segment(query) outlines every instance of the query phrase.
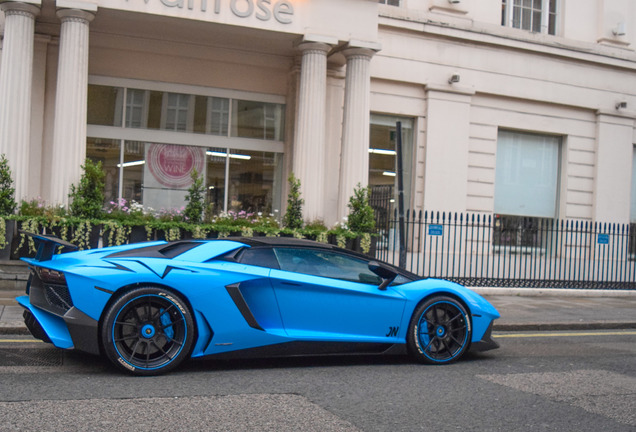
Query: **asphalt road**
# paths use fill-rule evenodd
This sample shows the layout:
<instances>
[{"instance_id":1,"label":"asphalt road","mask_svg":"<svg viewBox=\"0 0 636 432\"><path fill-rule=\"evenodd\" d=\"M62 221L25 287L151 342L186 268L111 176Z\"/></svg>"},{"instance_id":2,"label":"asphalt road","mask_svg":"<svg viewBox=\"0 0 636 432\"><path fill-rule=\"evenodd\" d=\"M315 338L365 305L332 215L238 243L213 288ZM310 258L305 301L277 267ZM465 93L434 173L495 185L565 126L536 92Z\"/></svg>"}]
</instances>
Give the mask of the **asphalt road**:
<instances>
[{"instance_id":1,"label":"asphalt road","mask_svg":"<svg viewBox=\"0 0 636 432\"><path fill-rule=\"evenodd\" d=\"M123 375L97 357L56 350L24 336L0 336L0 431L29 430L137 430L302 431L451 431L464 430L487 431L636 431L636 330L613 330L609 331L498 333L501 349L472 356L449 366L423 366L401 357L353 357L234 361L192 361L167 376L142 378Z\"/></svg>"}]
</instances>

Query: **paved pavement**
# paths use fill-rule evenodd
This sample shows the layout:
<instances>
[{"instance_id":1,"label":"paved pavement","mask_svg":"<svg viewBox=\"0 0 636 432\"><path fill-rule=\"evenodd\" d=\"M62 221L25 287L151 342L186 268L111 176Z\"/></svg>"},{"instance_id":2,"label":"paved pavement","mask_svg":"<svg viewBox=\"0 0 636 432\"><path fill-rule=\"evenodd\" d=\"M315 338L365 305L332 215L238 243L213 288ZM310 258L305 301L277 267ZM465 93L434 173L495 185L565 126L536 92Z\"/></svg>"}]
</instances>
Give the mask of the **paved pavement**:
<instances>
[{"instance_id":1,"label":"paved pavement","mask_svg":"<svg viewBox=\"0 0 636 432\"><path fill-rule=\"evenodd\" d=\"M490 289L475 289L487 298L500 312L501 318L495 322L494 331L567 330L602 329L613 329L636 328L636 291L563 290L501 289L492 288ZM20 291L5 291L0 291L0 334L29 334L22 320L22 309L14 300L15 296L23 295Z\"/></svg>"}]
</instances>

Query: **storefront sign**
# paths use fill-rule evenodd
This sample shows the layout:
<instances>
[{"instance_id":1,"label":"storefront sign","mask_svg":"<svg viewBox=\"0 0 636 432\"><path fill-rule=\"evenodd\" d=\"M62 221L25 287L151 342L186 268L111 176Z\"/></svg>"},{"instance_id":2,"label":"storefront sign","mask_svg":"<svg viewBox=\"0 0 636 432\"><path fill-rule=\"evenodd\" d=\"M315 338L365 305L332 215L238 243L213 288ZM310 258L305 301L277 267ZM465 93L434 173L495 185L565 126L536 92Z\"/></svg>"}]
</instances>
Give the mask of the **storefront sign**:
<instances>
[{"instance_id":1,"label":"storefront sign","mask_svg":"<svg viewBox=\"0 0 636 432\"><path fill-rule=\"evenodd\" d=\"M163 186L172 189L182 189L191 186L191 173L194 168L201 174L203 170L203 163L205 156L204 149L188 146L157 144L149 144L147 147L147 154L146 159L148 168L156 181ZM152 183L149 179L145 181L147 187L152 187Z\"/></svg>"},{"instance_id":2,"label":"storefront sign","mask_svg":"<svg viewBox=\"0 0 636 432\"><path fill-rule=\"evenodd\" d=\"M219 15L229 8L233 15L240 18L248 18L254 16L259 20L266 22L273 18L278 22L282 24L291 24L294 16L294 9L292 3L287 0L209 0L213 13ZM164 5L171 8L187 9L191 10L195 9L195 0L158 0ZM200 12L208 12L208 0L198 0ZM143 0L146 4L155 0Z\"/></svg>"}]
</instances>

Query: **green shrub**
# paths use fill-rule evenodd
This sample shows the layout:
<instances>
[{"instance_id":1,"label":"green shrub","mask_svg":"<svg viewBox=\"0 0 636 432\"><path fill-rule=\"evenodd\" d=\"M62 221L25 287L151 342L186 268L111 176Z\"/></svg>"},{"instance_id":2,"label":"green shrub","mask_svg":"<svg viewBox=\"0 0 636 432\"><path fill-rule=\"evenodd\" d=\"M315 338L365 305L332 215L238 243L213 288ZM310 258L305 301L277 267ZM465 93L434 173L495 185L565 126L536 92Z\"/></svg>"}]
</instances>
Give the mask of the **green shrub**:
<instances>
[{"instance_id":1,"label":"green shrub","mask_svg":"<svg viewBox=\"0 0 636 432\"><path fill-rule=\"evenodd\" d=\"M105 174L102 168L101 160L96 163L89 159L86 159L85 164L81 167L84 171L82 176L78 185L71 185L69 198L71 198L70 211L71 215L89 219L95 219L100 218L103 214L104 193L103 193L105 185L104 180Z\"/></svg>"},{"instance_id":2,"label":"green shrub","mask_svg":"<svg viewBox=\"0 0 636 432\"><path fill-rule=\"evenodd\" d=\"M13 214L16 208L15 191L13 184L12 174L6 158L3 153L0 157L0 215L9 215Z\"/></svg>"},{"instance_id":3,"label":"green shrub","mask_svg":"<svg viewBox=\"0 0 636 432\"><path fill-rule=\"evenodd\" d=\"M184 218L187 223L198 224L202 222L205 205L205 188L203 176L199 176L198 171L194 168L191 174L192 184L188 190L188 195L184 198L188 203L185 208L184 213Z\"/></svg>"},{"instance_id":4,"label":"green shrub","mask_svg":"<svg viewBox=\"0 0 636 432\"><path fill-rule=\"evenodd\" d=\"M362 187L359 182L356 188L354 190L354 195L350 197L348 205L350 212L348 219L348 226L351 231L359 233L372 233L375 229L375 220L374 211L369 202L370 189L367 187Z\"/></svg>"},{"instance_id":5,"label":"green shrub","mask_svg":"<svg viewBox=\"0 0 636 432\"><path fill-rule=\"evenodd\" d=\"M302 207L304 203L304 199L301 198L300 186L301 186L300 180L296 178L292 171L288 179L289 189L286 212L283 219L283 226L293 230L302 228L303 223Z\"/></svg>"}]
</instances>

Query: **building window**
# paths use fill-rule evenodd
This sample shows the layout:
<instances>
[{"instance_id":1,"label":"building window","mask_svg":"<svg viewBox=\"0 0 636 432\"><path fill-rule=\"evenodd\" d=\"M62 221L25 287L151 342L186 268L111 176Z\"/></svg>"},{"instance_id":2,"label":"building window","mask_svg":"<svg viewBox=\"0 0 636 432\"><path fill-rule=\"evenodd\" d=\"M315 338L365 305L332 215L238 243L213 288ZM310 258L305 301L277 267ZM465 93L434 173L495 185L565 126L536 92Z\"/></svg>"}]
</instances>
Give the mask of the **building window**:
<instances>
[{"instance_id":1,"label":"building window","mask_svg":"<svg viewBox=\"0 0 636 432\"><path fill-rule=\"evenodd\" d=\"M229 99L212 97L207 98L208 108L207 110L209 117L207 121L208 127L207 133L214 135L224 136L228 136L229 114Z\"/></svg>"},{"instance_id":2,"label":"building window","mask_svg":"<svg viewBox=\"0 0 636 432\"><path fill-rule=\"evenodd\" d=\"M144 90L128 89L127 93L126 108L126 127L137 128L147 128L148 104L149 92Z\"/></svg>"},{"instance_id":3,"label":"building window","mask_svg":"<svg viewBox=\"0 0 636 432\"><path fill-rule=\"evenodd\" d=\"M393 6L400 6L400 0L378 0L378 3Z\"/></svg>"},{"instance_id":4,"label":"building window","mask_svg":"<svg viewBox=\"0 0 636 432\"><path fill-rule=\"evenodd\" d=\"M190 132L193 130L194 108L194 97L191 95L172 93L164 93L162 113L162 130L167 130L181 132Z\"/></svg>"},{"instance_id":5,"label":"building window","mask_svg":"<svg viewBox=\"0 0 636 432\"><path fill-rule=\"evenodd\" d=\"M502 25L538 33L556 34L557 0L502 0Z\"/></svg>"},{"instance_id":6,"label":"building window","mask_svg":"<svg viewBox=\"0 0 636 432\"><path fill-rule=\"evenodd\" d=\"M110 126L121 126L125 116L125 128L149 129L253 139L277 141L283 141L284 137L285 105L277 103L158 91L154 90L114 87L90 84L88 90L88 110L87 117L89 125Z\"/></svg>"},{"instance_id":7,"label":"building window","mask_svg":"<svg viewBox=\"0 0 636 432\"><path fill-rule=\"evenodd\" d=\"M283 105L260 102L238 100L232 102L232 131L231 136L236 137L261 139L272 140L281 140L283 131Z\"/></svg>"},{"instance_id":8,"label":"building window","mask_svg":"<svg viewBox=\"0 0 636 432\"><path fill-rule=\"evenodd\" d=\"M495 223L494 244L504 246L540 246L542 240L539 235L543 230L543 226L556 217L559 176L560 152L560 137L505 131L499 131L497 146L495 177L495 192L494 203Z\"/></svg>"},{"instance_id":9,"label":"building window","mask_svg":"<svg viewBox=\"0 0 636 432\"><path fill-rule=\"evenodd\" d=\"M504 247L544 248L546 247L548 236L552 221L552 219L494 214L493 245Z\"/></svg>"},{"instance_id":10,"label":"building window","mask_svg":"<svg viewBox=\"0 0 636 432\"><path fill-rule=\"evenodd\" d=\"M121 126L124 88L119 87L115 87L99 85L88 85L88 101L87 120L88 124L103 126Z\"/></svg>"}]
</instances>

